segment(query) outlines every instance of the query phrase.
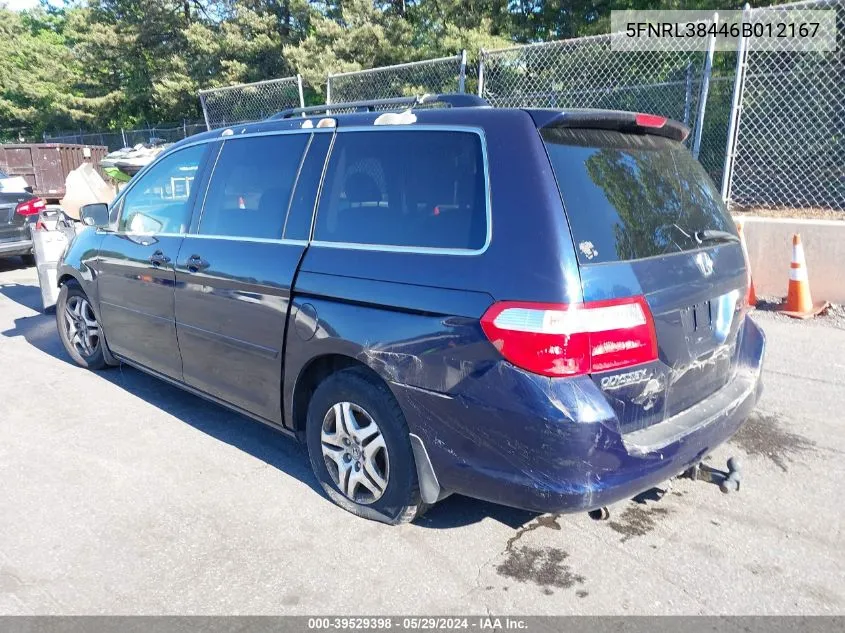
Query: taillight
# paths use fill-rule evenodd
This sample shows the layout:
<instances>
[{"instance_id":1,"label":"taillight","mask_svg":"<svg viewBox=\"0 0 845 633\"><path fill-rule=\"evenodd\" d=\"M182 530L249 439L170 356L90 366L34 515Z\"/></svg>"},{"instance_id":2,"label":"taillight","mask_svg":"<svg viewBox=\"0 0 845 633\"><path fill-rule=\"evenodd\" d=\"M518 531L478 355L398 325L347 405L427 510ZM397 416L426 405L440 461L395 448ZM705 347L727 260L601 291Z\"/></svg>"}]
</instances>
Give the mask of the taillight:
<instances>
[{"instance_id":1,"label":"taillight","mask_svg":"<svg viewBox=\"0 0 845 633\"><path fill-rule=\"evenodd\" d=\"M652 361L657 358L657 341L651 313L644 296L598 301L571 305L505 301L496 303L489 308L481 319L481 325L487 337L506 359L515 365L528 371L550 377L573 376L632 366Z\"/></svg>"},{"instance_id":2,"label":"taillight","mask_svg":"<svg viewBox=\"0 0 845 633\"><path fill-rule=\"evenodd\" d=\"M36 198L19 203L14 211L19 215L24 216L29 216L37 214L46 208L46 204L44 200L40 198Z\"/></svg>"},{"instance_id":3,"label":"taillight","mask_svg":"<svg viewBox=\"0 0 845 633\"><path fill-rule=\"evenodd\" d=\"M635 117L636 125L641 127L656 128L662 128L667 122L667 118L658 115L638 113Z\"/></svg>"}]
</instances>

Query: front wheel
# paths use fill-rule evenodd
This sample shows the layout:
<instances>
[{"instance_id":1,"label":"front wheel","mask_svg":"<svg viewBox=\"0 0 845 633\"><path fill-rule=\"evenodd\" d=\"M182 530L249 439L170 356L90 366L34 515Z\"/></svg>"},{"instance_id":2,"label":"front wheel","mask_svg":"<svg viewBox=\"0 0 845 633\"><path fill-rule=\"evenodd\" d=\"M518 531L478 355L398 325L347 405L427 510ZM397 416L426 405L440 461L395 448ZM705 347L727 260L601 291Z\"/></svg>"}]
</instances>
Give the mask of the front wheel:
<instances>
[{"instance_id":1,"label":"front wheel","mask_svg":"<svg viewBox=\"0 0 845 633\"><path fill-rule=\"evenodd\" d=\"M312 469L328 496L339 506L358 516L391 524L409 522L421 514L425 507L421 500L409 432L400 407L386 387L363 369L346 369L331 375L317 387L308 406L306 437Z\"/></svg>"},{"instance_id":2,"label":"front wheel","mask_svg":"<svg viewBox=\"0 0 845 633\"><path fill-rule=\"evenodd\" d=\"M65 349L77 364L83 367L95 370L104 368L107 364L105 359L104 348L105 343L100 325L89 299L82 289L74 283L69 283L62 286L56 305L56 314L57 326L61 340Z\"/></svg>"}]
</instances>

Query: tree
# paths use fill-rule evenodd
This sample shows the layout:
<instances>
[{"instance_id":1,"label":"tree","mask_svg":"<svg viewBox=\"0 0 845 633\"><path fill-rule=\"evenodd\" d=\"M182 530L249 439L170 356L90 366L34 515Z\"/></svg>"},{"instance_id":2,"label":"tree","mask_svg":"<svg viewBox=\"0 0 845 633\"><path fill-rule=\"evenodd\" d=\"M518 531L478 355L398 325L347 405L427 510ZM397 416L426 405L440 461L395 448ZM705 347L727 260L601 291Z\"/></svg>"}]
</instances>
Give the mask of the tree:
<instances>
[{"instance_id":1,"label":"tree","mask_svg":"<svg viewBox=\"0 0 845 633\"><path fill-rule=\"evenodd\" d=\"M5 130L7 136L14 139L19 135L37 135L47 129L70 124L78 120L86 120L87 113L79 107L79 101L73 93L72 86L81 73L80 67L68 59L66 42L63 34L65 23L62 14L50 14L41 9L21 14L0 7L0 130Z\"/></svg>"}]
</instances>

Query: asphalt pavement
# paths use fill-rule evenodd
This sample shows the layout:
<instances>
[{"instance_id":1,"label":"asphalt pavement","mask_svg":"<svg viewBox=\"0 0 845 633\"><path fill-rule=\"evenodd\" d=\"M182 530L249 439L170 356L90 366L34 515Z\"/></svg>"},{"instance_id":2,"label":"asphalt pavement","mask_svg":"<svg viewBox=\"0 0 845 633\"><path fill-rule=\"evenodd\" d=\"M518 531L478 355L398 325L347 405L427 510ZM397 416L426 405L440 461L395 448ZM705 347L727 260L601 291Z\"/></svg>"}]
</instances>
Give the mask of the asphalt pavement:
<instances>
[{"instance_id":1,"label":"asphalt pavement","mask_svg":"<svg viewBox=\"0 0 845 633\"><path fill-rule=\"evenodd\" d=\"M793 322L759 311L755 317L768 335L764 397L755 413L735 439L715 452L708 463L719 470L733 454L744 461L741 491L725 495L715 484L681 479L611 509L611 519L598 523L585 515L541 516L455 496L434 507L419 522L396 528L365 521L336 508L319 490L302 448L276 432L127 367L95 373L74 366L59 343L53 314L42 314L35 270L9 258L0 264L0 614L14 614L812 614L845 614L845 492L845 330L835 324Z\"/></svg>"}]
</instances>

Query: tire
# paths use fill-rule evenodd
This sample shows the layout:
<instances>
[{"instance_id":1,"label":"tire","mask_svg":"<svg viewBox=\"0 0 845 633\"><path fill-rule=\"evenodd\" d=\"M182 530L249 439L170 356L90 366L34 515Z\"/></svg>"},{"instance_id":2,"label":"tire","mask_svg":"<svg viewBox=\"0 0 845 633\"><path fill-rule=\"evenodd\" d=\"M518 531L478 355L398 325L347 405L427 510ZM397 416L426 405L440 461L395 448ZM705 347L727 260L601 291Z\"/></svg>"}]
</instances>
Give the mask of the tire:
<instances>
[{"instance_id":1,"label":"tire","mask_svg":"<svg viewBox=\"0 0 845 633\"><path fill-rule=\"evenodd\" d=\"M23 263L26 267L31 267L36 266L36 260L34 254L25 254L20 256Z\"/></svg>"},{"instance_id":2,"label":"tire","mask_svg":"<svg viewBox=\"0 0 845 633\"><path fill-rule=\"evenodd\" d=\"M315 390L308 407L306 427L306 440L312 470L329 498L342 508L360 517L395 525L412 521L423 513L425 506L421 500L414 458L407 425L400 407L385 385L370 375L366 370L354 368L340 371L328 376ZM341 479L339 463L348 468ZM336 424L339 413L343 422L342 429ZM333 456L326 456L324 449Z\"/></svg>"},{"instance_id":3,"label":"tire","mask_svg":"<svg viewBox=\"0 0 845 633\"><path fill-rule=\"evenodd\" d=\"M65 349L74 361L80 366L88 369L97 370L105 368L107 364L104 351L105 340L89 299L79 285L74 282L69 282L61 287L56 306L56 320L60 338ZM73 332L78 332L81 336L75 336Z\"/></svg>"}]
</instances>

